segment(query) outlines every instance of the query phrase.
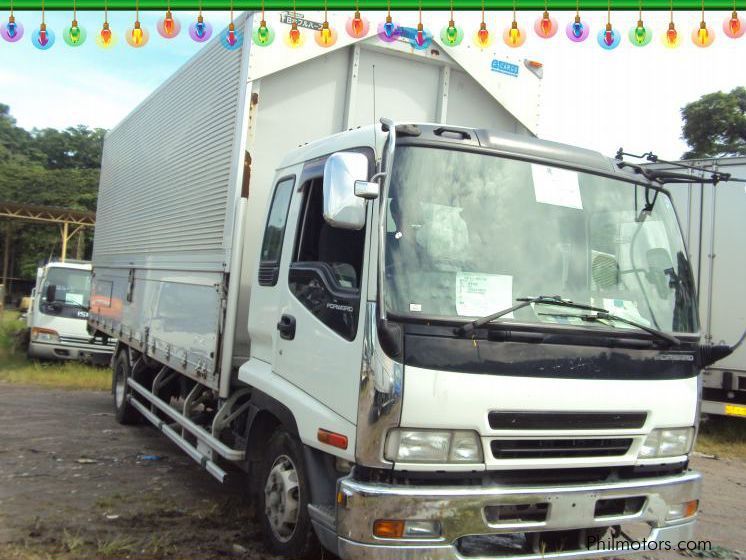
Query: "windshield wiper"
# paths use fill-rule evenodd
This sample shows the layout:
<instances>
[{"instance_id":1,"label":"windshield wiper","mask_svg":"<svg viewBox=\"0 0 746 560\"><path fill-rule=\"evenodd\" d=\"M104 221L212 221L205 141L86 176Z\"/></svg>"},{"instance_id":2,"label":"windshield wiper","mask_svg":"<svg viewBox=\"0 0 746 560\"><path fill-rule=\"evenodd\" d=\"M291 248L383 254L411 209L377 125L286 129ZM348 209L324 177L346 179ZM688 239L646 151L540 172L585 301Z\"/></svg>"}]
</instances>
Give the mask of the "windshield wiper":
<instances>
[{"instance_id":1,"label":"windshield wiper","mask_svg":"<svg viewBox=\"0 0 746 560\"><path fill-rule=\"evenodd\" d=\"M517 304L511 307L474 320L470 321L455 329L454 333L460 336L469 334L488 323L513 312L533 304L543 304L561 306L590 311L607 313L605 309L591 306L586 304L576 303L568 299L564 299L560 296L541 296L516 298Z\"/></svg>"},{"instance_id":2,"label":"windshield wiper","mask_svg":"<svg viewBox=\"0 0 746 560\"><path fill-rule=\"evenodd\" d=\"M572 318L578 318L584 321L591 322L603 321L604 320L621 322L645 331L667 342L672 345L678 346L682 343L678 338L663 331L650 327L629 319L609 313L607 310L598 311L593 314L580 315L568 314L564 314L542 313L545 315L549 315L557 317Z\"/></svg>"}]
</instances>

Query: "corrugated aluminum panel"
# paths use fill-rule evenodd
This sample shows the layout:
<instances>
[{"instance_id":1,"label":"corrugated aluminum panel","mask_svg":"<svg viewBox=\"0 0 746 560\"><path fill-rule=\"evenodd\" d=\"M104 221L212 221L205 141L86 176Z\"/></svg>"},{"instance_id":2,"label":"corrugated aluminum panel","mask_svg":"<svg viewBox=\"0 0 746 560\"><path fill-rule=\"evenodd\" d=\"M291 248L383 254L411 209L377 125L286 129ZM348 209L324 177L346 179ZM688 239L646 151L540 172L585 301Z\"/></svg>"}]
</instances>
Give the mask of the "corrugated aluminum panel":
<instances>
[{"instance_id":1,"label":"corrugated aluminum panel","mask_svg":"<svg viewBox=\"0 0 746 560\"><path fill-rule=\"evenodd\" d=\"M248 48L228 52L216 39L168 80L107 135L104 147L93 256L95 266L117 266L179 269L224 270L229 262L232 223L240 183L236 179L236 155L243 125L244 93L242 71ZM241 27L246 20L244 15L235 22Z\"/></svg>"}]
</instances>

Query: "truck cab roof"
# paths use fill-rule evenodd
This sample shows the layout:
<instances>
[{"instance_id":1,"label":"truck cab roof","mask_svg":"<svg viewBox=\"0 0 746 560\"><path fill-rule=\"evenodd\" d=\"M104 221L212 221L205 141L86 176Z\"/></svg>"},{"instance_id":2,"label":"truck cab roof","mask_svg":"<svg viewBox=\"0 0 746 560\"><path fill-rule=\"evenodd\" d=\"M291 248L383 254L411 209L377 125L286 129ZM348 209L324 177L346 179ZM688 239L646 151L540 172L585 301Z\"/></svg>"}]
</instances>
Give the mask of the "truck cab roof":
<instances>
[{"instance_id":1,"label":"truck cab roof","mask_svg":"<svg viewBox=\"0 0 746 560\"><path fill-rule=\"evenodd\" d=\"M496 155L512 158L535 160L552 165L611 176L622 180L649 183L642 175L634 173L631 169L618 165L617 161L596 151L542 139L531 136L481 128L476 128L430 123L396 123L398 145L412 144L448 147L463 147L494 151ZM332 153L362 147L374 148L377 160L381 155L387 137L380 124L363 126L338 133L322 139L307 143L288 153L280 165L280 169L326 156Z\"/></svg>"}]
</instances>

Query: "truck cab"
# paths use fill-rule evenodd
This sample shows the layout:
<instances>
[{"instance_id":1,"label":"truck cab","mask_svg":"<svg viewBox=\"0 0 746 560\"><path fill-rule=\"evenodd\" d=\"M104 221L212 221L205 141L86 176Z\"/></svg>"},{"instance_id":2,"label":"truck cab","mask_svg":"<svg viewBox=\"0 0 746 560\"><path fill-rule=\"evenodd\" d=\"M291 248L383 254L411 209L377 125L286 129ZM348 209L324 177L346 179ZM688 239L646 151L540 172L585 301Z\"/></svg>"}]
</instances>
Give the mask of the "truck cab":
<instances>
[{"instance_id":1,"label":"truck cab","mask_svg":"<svg viewBox=\"0 0 746 560\"><path fill-rule=\"evenodd\" d=\"M36 284L32 294L32 304L27 314L27 323L30 333L28 356L33 359L56 360L75 360L82 359L106 364L110 358L114 345L113 341L105 343L94 341L87 331L87 324L91 283L91 266L89 262L75 261L69 262L53 262L38 268Z\"/></svg>"},{"instance_id":2,"label":"truck cab","mask_svg":"<svg viewBox=\"0 0 746 560\"><path fill-rule=\"evenodd\" d=\"M698 321L692 277L676 215L665 190L594 152L526 137L444 125L383 123L312 143L288 155L276 175L249 310L252 358L239 369L238 379L291 409L300 441L352 468L337 481L335 494L311 510L314 526L323 543L346 558L444 558L554 555L570 557L605 554L591 546L637 530L637 539L678 541L692 534L701 477L687 468L698 419ZM272 529L279 537L293 533L299 504L287 498L290 487L276 481L297 480L296 464L279 462L265 489ZM507 309L495 319L479 319Z\"/></svg>"}]
</instances>

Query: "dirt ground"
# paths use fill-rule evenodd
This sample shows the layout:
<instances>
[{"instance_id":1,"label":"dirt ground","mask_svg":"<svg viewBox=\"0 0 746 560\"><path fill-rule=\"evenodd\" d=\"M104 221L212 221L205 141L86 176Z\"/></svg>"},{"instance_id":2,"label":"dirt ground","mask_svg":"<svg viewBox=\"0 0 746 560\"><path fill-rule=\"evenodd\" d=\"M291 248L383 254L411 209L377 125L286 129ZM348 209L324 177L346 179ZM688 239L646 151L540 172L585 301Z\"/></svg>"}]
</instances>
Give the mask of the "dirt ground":
<instances>
[{"instance_id":1,"label":"dirt ground","mask_svg":"<svg viewBox=\"0 0 746 560\"><path fill-rule=\"evenodd\" d=\"M110 394L100 392L51 390L0 383L0 560L72 559L83 558L183 559L244 558L272 560L262 549L258 527L242 504L240 478L221 486L158 432L146 426L122 428L113 419ZM739 551L746 551L746 461L695 458L692 465L706 475L697 538L711 540L715 550L691 554L696 557L746 559Z\"/></svg>"}]
</instances>

